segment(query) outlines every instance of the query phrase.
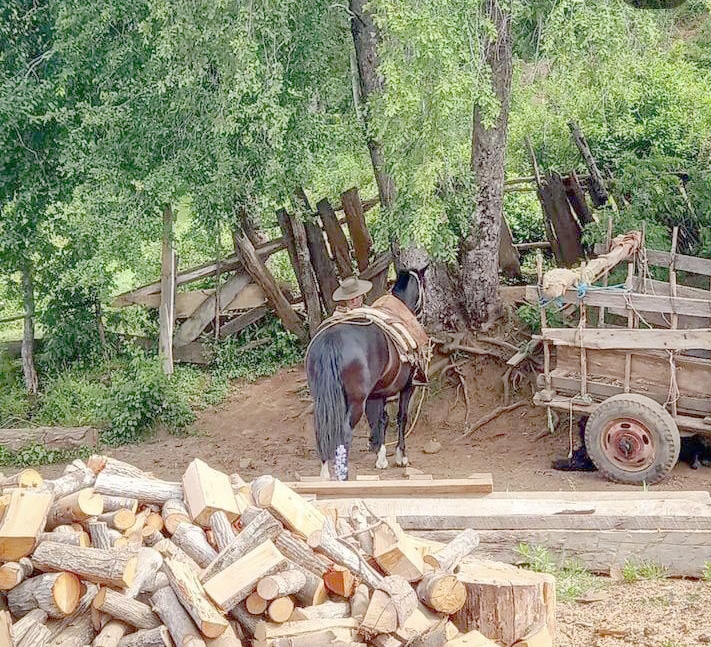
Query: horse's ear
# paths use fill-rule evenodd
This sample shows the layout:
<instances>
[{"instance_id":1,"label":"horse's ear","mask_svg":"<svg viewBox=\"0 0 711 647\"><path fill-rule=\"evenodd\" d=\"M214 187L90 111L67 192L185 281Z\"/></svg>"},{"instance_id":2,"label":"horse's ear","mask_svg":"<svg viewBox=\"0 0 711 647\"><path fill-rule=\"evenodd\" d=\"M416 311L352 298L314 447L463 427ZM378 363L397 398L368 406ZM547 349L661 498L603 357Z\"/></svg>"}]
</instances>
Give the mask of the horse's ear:
<instances>
[{"instance_id":1,"label":"horse's ear","mask_svg":"<svg viewBox=\"0 0 711 647\"><path fill-rule=\"evenodd\" d=\"M423 278L427 270L430 266L431 262L429 260L423 267L417 270L417 273L420 278Z\"/></svg>"}]
</instances>

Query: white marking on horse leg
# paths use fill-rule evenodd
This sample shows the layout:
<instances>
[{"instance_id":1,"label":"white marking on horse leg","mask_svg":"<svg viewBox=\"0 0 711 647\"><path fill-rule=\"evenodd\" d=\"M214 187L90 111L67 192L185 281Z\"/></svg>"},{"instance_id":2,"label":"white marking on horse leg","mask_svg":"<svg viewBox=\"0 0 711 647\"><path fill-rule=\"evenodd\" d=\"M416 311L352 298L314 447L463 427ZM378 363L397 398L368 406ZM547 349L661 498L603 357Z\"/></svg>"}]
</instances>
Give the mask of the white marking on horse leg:
<instances>
[{"instance_id":1,"label":"white marking on horse leg","mask_svg":"<svg viewBox=\"0 0 711 647\"><path fill-rule=\"evenodd\" d=\"M386 456L386 448L383 443L378 451L376 465L375 465L377 469L385 469L389 466Z\"/></svg>"},{"instance_id":2,"label":"white marking on horse leg","mask_svg":"<svg viewBox=\"0 0 711 647\"><path fill-rule=\"evenodd\" d=\"M397 466L404 467L408 465L408 459L406 455L401 451L399 447L396 450L396 459L395 459Z\"/></svg>"},{"instance_id":3,"label":"white marking on horse leg","mask_svg":"<svg viewBox=\"0 0 711 647\"><path fill-rule=\"evenodd\" d=\"M330 475L329 471L328 462L326 461L322 463L320 474L320 478L323 480L330 480Z\"/></svg>"}]
</instances>

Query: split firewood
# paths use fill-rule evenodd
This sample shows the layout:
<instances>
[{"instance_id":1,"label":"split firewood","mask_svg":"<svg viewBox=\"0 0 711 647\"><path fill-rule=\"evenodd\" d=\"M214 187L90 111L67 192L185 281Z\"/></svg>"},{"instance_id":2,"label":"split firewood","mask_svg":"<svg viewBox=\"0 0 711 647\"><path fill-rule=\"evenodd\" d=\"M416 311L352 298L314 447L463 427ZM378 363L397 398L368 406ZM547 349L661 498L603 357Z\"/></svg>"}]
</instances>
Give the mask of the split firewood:
<instances>
[{"instance_id":1,"label":"split firewood","mask_svg":"<svg viewBox=\"0 0 711 647\"><path fill-rule=\"evenodd\" d=\"M182 647L205 647L205 641L196 627L191 617L181 604L173 589L169 586L158 590L151 596L151 602L155 612L169 631L175 645Z\"/></svg>"},{"instance_id":2,"label":"split firewood","mask_svg":"<svg viewBox=\"0 0 711 647\"><path fill-rule=\"evenodd\" d=\"M204 589L195 572L182 562L170 558L165 560L163 569L167 576L171 587L184 607L193 619L203 636L210 638L216 638L226 629L228 622L207 596L207 583ZM209 596L219 604L221 604L211 592Z\"/></svg>"},{"instance_id":3,"label":"split firewood","mask_svg":"<svg viewBox=\"0 0 711 647\"><path fill-rule=\"evenodd\" d=\"M266 541L276 538L283 530L281 525L267 510L262 510L225 548L221 550L205 570L201 580L205 581L223 571L229 566L249 552Z\"/></svg>"},{"instance_id":4,"label":"split firewood","mask_svg":"<svg viewBox=\"0 0 711 647\"><path fill-rule=\"evenodd\" d=\"M344 619L290 622L279 624L264 622L258 622L253 636L259 644L273 645L275 640L283 638L295 638L324 631L333 631L336 640L351 640L358 624L351 618Z\"/></svg>"},{"instance_id":5,"label":"split firewood","mask_svg":"<svg viewBox=\"0 0 711 647\"><path fill-rule=\"evenodd\" d=\"M323 580L326 587L331 592L343 598L349 598L353 595L358 584L358 580L349 569L339 565L335 565L323 575Z\"/></svg>"},{"instance_id":6,"label":"split firewood","mask_svg":"<svg viewBox=\"0 0 711 647\"><path fill-rule=\"evenodd\" d=\"M181 483L164 481L158 479L138 478L111 474L102 470L98 475L94 487L95 491L101 494L113 496L124 496L137 499L145 503L151 503L161 505L170 499L183 499L183 489Z\"/></svg>"},{"instance_id":7,"label":"split firewood","mask_svg":"<svg viewBox=\"0 0 711 647\"><path fill-rule=\"evenodd\" d=\"M133 523L128 527L123 530L123 534L127 537L135 536L137 534L142 536L142 531L148 517L151 513L150 509L144 508L135 515Z\"/></svg>"},{"instance_id":8,"label":"split firewood","mask_svg":"<svg viewBox=\"0 0 711 647\"><path fill-rule=\"evenodd\" d=\"M128 598L136 598L140 592L152 587L159 570L162 566L164 561L162 555L156 550L152 548L143 547L138 550L136 568L136 575L130 586L126 589L125 594Z\"/></svg>"},{"instance_id":9,"label":"split firewood","mask_svg":"<svg viewBox=\"0 0 711 647\"><path fill-rule=\"evenodd\" d=\"M168 630L164 625L153 629L140 630L126 636L118 643L118 647L172 647L172 642Z\"/></svg>"},{"instance_id":10,"label":"split firewood","mask_svg":"<svg viewBox=\"0 0 711 647\"><path fill-rule=\"evenodd\" d=\"M262 615L266 610L269 604L269 601L260 596L256 590L247 597L244 603L247 610L250 614L255 616Z\"/></svg>"},{"instance_id":11,"label":"split firewood","mask_svg":"<svg viewBox=\"0 0 711 647\"><path fill-rule=\"evenodd\" d=\"M183 477L184 499L192 520L200 526L208 527L211 514L219 510L224 512L230 522L236 521L240 514L228 475L212 468L199 459L194 459L188 467Z\"/></svg>"},{"instance_id":12,"label":"split firewood","mask_svg":"<svg viewBox=\"0 0 711 647\"><path fill-rule=\"evenodd\" d=\"M218 551L220 551L227 547L235 537L235 531L226 513L222 510L216 510L210 517L209 523L213 534Z\"/></svg>"},{"instance_id":13,"label":"split firewood","mask_svg":"<svg viewBox=\"0 0 711 647\"><path fill-rule=\"evenodd\" d=\"M373 537L371 533L368 529L369 526L367 512L363 503L359 501L351 507L350 516L356 531L355 536L360 545L362 551L367 555L373 555Z\"/></svg>"},{"instance_id":14,"label":"split firewood","mask_svg":"<svg viewBox=\"0 0 711 647\"><path fill-rule=\"evenodd\" d=\"M339 640L337 633L331 630L323 630L301 636L275 639L270 643L271 647L368 647L363 643L351 641Z\"/></svg>"},{"instance_id":15,"label":"split firewood","mask_svg":"<svg viewBox=\"0 0 711 647\"><path fill-rule=\"evenodd\" d=\"M135 514L138 509L138 500L134 498L118 496L114 496L104 495L104 512L113 512L122 509L127 509Z\"/></svg>"},{"instance_id":16,"label":"split firewood","mask_svg":"<svg viewBox=\"0 0 711 647\"><path fill-rule=\"evenodd\" d=\"M533 629L528 635L516 642L514 647L553 647L554 644L548 626L544 624Z\"/></svg>"},{"instance_id":17,"label":"split firewood","mask_svg":"<svg viewBox=\"0 0 711 647\"><path fill-rule=\"evenodd\" d=\"M8 562L0 566L0 590L4 591L8 591L14 588L32 574L34 568L30 559L22 557L18 562Z\"/></svg>"},{"instance_id":18,"label":"split firewood","mask_svg":"<svg viewBox=\"0 0 711 647\"><path fill-rule=\"evenodd\" d=\"M217 558L218 554L215 550L208 542L203 529L194 524L186 522L180 522L177 526L173 534L172 541L194 560L202 569L206 568Z\"/></svg>"},{"instance_id":19,"label":"split firewood","mask_svg":"<svg viewBox=\"0 0 711 647\"><path fill-rule=\"evenodd\" d=\"M230 623L224 632L219 637L207 640L208 647L242 647L242 641L238 633L232 623Z\"/></svg>"},{"instance_id":20,"label":"split firewood","mask_svg":"<svg viewBox=\"0 0 711 647\"><path fill-rule=\"evenodd\" d=\"M255 588L260 579L284 568L286 560L270 540L267 540L217 574L204 581L205 589L212 600L224 611L229 611L246 598Z\"/></svg>"},{"instance_id":21,"label":"split firewood","mask_svg":"<svg viewBox=\"0 0 711 647\"><path fill-rule=\"evenodd\" d=\"M373 555L380 568L389 575L400 575L409 582L417 582L422 578L425 568L421 552L408 541L408 536L403 534L397 537L391 528L381 524L373 530Z\"/></svg>"},{"instance_id":22,"label":"split firewood","mask_svg":"<svg viewBox=\"0 0 711 647\"><path fill-rule=\"evenodd\" d=\"M93 600L93 606L98 610L137 629L151 629L160 626L161 622L148 605L103 586Z\"/></svg>"},{"instance_id":23,"label":"split firewood","mask_svg":"<svg viewBox=\"0 0 711 647\"><path fill-rule=\"evenodd\" d=\"M150 511L146 517L142 530L144 535L149 534L153 531L163 532L162 531L164 527L164 522L160 513Z\"/></svg>"},{"instance_id":24,"label":"split firewood","mask_svg":"<svg viewBox=\"0 0 711 647\"><path fill-rule=\"evenodd\" d=\"M10 500L0 525L0 561L16 561L31 554L37 544L40 533L44 531L46 521L53 499L53 494L46 492L37 492L31 489L17 489L12 492Z\"/></svg>"},{"instance_id":25,"label":"split firewood","mask_svg":"<svg viewBox=\"0 0 711 647\"><path fill-rule=\"evenodd\" d=\"M131 585L135 576L136 564L136 557L128 553L89 548L69 546L55 542L46 541L41 543L32 555L33 564L38 570L49 571L69 571L92 583L121 587L127 587Z\"/></svg>"},{"instance_id":26,"label":"split firewood","mask_svg":"<svg viewBox=\"0 0 711 647\"><path fill-rule=\"evenodd\" d=\"M277 598L291 595L299 592L306 584L306 577L302 570L295 569L290 569L262 578L257 585L257 592L264 600L272 600Z\"/></svg>"},{"instance_id":27,"label":"split firewood","mask_svg":"<svg viewBox=\"0 0 711 647\"><path fill-rule=\"evenodd\" d=\"M90 613L93 600L99 589L98 585L88 582L83 582L85 590L74 612L70 615L57 621L53 622L51 627L53 642L62 643L72 645L80 644L84 645L91 642L94 631ZM81 638L87 638L81 643L77 642ZM90 636L85 636L88 630Z\"/></svg>"},{"instance_id":28,"label":"split firewood","mask_svg":"<svg viewBox=\"0 0 711 647\"><path fill-rule=\"evenodd\" d=\"M364 584L359 584L350 600L350 615L360 623L361 623L367 611L370 600L370 589Z\"/></svg>"},{"instance_id":29,"label":"split firewood","mask_svg":"<svg viewBox=\"0 0 711 647\"><path fill-rule=\"evenodd\" d=\"M449 544L436 553L424 556L424 562L434 568L445 571L453 570L459 563L462 559L474 551L479 544L479 535L472 528L467 528L459 533Z\"/></svg>"},{"instance_id":30,"label":"split firewood","mask_svg":"<svg viewBox=\"0 0 711 647\"><path fill-rule=\"evenodd\" d=\"M18 647L43 647L48 644L51 639L51 631L46 626L35 623L29 627L22 640L15 640L14 644Z\"/></svg>"},{"instance_id":31,"label":"split firewood","mask_svg":"<svg viewBox=\"0 0 711 647\"><path fill-rule=\"evenodd\" d=\"M174 560L179 561L185 564L199 576L201 576L203 571L199 565L170 539L164 538L152 546L165 558L170 558Z\"/></svg>"},{"instance_id":32,"label":"split firewood","mask_svg":"<svg viewBox=\"0 0 711 647\"><path fill-rule=\"evenodd\" d=\"M92 647L117 647L120 641L129 629L125 624L117 620L111 620L102 628L92 643Z\"/></svg>"},{"instance_id":33,"label":"split firewood","mask_svg":"<svg viewBox=\"0 0 711 647\"><path fill-rule=\"evenodd\" d=\"M65 572L40 575L26 580L11 590L7 596L8 607L14 617L21 617L33 609L40 608L53 618L62 618L74 612L77 607L81 594L81 584L79 579L75 574Z\"/></svg>"},{"instance_id":34,"label":"split firewood","mask_svg":"<svg viewBox=\"0 0 711 647\"><path fill-rule=\"evenodd\" d=\"M319 605L294 608L290 621L312 620L331 619L338 619L351 617L351 605L347 602L331 602L329 601Z\"/></svg>"},{"instance_id":35,"label":"split firewood","mask_svg":"<svg viewBox=\"0 0 711 647\"><path fill-rule=\"evenodd\" d=\"M294 610L295 606L293 600L288 597L280 597L271 601L267 609L267 614L271 621L278 623L283 623L289 620Z\"/></svg>"},{"instance_id":36,"label":"split firewood","mask_svg":"<svg viewBox=\"0 0 711 647\"><path fill-rule=\"evenodd\" d=\"M93 488L85 488L55 501L49 512L46 525L47 530L59 525L70 523L74 521L84 521L92 517L100 515L103 511L103 497L99 494L95 492Z\"/></svg>"},{"instance_id":37,"label":"split firewood","mask_svg":"<svg viewBox=\"0 0 711 647\"><path fill-rule=\"evenodd\" d=\"M14 623L11 628L15 644L20 644L25 635L30 629L33 626L37 624L44 625L48 618L47 612L39 608L37 608L30 611L25 615ZM12 643L7 644L12 645Z\"/></svg>"},{"instance_id":38,"label":"split firewood","mask_svg":"<svg viewBox=\"0 0 711 647\"><path fill-rule=\"evenodd\" d=\"M417 587L417 593L421 602L434 611L450 615L454 614L464 606L467 596L465 587L454 574L440 571L431 571L426 573Z\"/></svg>"},{"instance_id":39,"label":"split firewood","mask_svg":"<svg viewBox=\"0 0 711 647\"><path fill-rule=\"evenodd\" d=\"M373 591L367 611L358 631L367 638L385 633L393 633L414 613L418 606L416 594L408 582L399 576L389 576L384 579L377 589Z\"/></svg>"},{"instance_id":40,"label":"split firewood","mask_svg":"<svg viewBox=\"0 0 711 647\"><path fill-rule=\"evenodd\" d=\"M168 533L172 535L180 522L191 522L191 520L187 508L181 499L169 499L162 505L162 517L164 522L164 526Z\"/></svg>"}]
</instances>

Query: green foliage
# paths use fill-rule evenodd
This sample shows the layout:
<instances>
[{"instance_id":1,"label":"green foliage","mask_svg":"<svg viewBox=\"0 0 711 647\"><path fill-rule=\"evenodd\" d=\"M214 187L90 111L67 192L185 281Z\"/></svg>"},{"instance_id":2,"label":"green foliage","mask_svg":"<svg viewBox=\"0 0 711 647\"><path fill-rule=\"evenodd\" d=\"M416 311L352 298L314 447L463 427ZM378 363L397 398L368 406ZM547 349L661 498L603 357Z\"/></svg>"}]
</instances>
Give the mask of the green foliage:
<instances>
[{"instance_id":1,"label":"green foliage","mask_svg":"<svg viewBox=\"0 0 711 647\"><path fill-rule=\"evenodd\" d=\"M109 421L107 409L109 402L109 387L106 381L98 380L96 375L86 374L78 370L62 372L54 379L43 385L37 410L33 418L35 422L46 425L69 426L79 426L88 425L100 427L106 427Z\"/></svg>"},{"instance_id":2,"label":"green foliage","mask_svg":"<svg viewBox=\"0 0 711 647\"><path fill-rule=\"evenodd\" d=\"M667 577L667 573L665 567L650 561L635 562L630 560L625 560L622 571L624 581L630 583L642 580L657 580Z\"/></svg>"},{"instance_id":3,"label":"green foliage","mask_svg":"<svg viewBox=\"0 0 711 647\"><path fill-rule=\"evenodd\" d=\"M705 562L704 565L702 576L702 579L706 582L711 582L711 562Z\"/></svg>"},{"instance_id":4,"label":"green foliage","mask_svg":"<svg viewBox=\"0 0 711 647\"><path fill-rule=\"evenodd\" d=\"M517 316L528 328L532 334L540 334L541 330L541 315L539 306L532 304L522 304L516 311ZM561 313L561 307L552 302L546 306L546 315L549 327L566 327L570 324Z\"/></svg>"},{"instance_id":5,"label":"green foliage","mask_svg":"<svg viewBox=\"0 0 711 647\"><path fill-rule=\"evenodd\" d=\"M59 463L68 463L78 458L86 460L96 449L89 447L83 447L72 450L63 450L51 449L39 444L33 444L25 447L15 453L0 445L0 465L10 465L20 467L25 467Z\"/></svg>"},{"instance_id":6,"label":"green foliage","mask_svg":"<svg viewBox=\"0 0 711 647\"><path fill-rule=\"evenodd\" d=\"M595 576L574 560L563 560L560 564L555 560L548 549L542 546L531 546L527 544L519 544L517 550L523 561L523 566L533 571L551 574L556 578L556 592L558 600L567 601L575 600L588 591L602 588L602 579Z\"/></svg>"}]
</instances>

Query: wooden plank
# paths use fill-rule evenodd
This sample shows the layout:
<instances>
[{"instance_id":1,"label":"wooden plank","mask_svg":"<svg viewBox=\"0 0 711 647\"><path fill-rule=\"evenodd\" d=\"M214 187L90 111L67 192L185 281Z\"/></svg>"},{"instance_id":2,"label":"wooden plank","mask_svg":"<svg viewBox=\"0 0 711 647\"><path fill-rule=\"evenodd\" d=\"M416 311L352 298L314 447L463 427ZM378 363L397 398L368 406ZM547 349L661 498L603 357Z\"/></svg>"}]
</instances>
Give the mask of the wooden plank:
<instances>
[{"instance_id":1,"label":"wooden plank","mask_svg":"<svg viewBox=\"0 0 711 647\"><path fill-rule=\"evenodd\" d=\"M162 370L168 376L173 373L173 351L175 318L176 264L176 255L172 246L173 213L170 204L165 204L163 210L163 225L161 263L161 281L159 319L159 354L161 358Z\"/></svg>"},{"instance_id":2,"label":"wooden plank","mask_svg":"<svg viewBox=\"0 0 711 647\"><path fill-rule=\"evenodd\" d=\"M238 310L244 310L256 308L265 304L267 300L263 289L255 283L250 283L242 289L233 300L221 309L222 314Z\"/></svg>"},{"instance_id":3,"label":"wooden plank","mask_svg":"<svg viewBox=\"0 0 711 647\"><path fill-rule=\"evenodd\" d=\"M339 287L334 264L328 254L323 232L316 222L306 221L304 224L307 238L311 264L317 279L322 302L325 310L328 315L332 314L335 309L335 304L332 298L333 293Z\"/></svg>"},{"instance_id":4,"label":"wooden plank","mask_svg":"<svg viewBox=\"0 0 711 647\"><path fill-rule=\"evenodd\" d=\"M508 223L503 216L501 219L501 226L499 252L499 268L505 275L511 278L517 277L521 275L519 252L513 244L512 234Z\"/></svg>"},{"instance_id":5,"label":"wooden plank","mask_svg":"<svg viewBox=\"0 0 711 647\"><path fill-rule=\"evenodd\" d=\"M686 330L628 329L621 330L613 329L598 329L586 328L582 330L577 328L568 329L552 328L543 328L540 339L551 341L556 346L569 346L588 349L656 350L691 350L696 349L711 350L711 329Z\"/></svg>"},{"instance_id":6,"label":"wooden plank","mask_svg":"<svg viewBox=\"0 0 711 647\"><path fill-rule=\"evenodd\" d=\"M298 261L298 267L301 272L301 282L302 294L306 308L310 334L314 335L322 320L321 301L328 303L324 295L320 295L315 272L318 265L312 257L309 246L309 239L307 231L307 227L297 214L290 217L290 221L295 251Z\"/></svg>"},{"instance_id":7,"label":"wooden plank","mask_svg":"<svg viewBox=\"0 0 711 647\"><path fill-rule=\"evenodd\" d=\"M220 329L220 337L222 338L237 334L247 327L263 318L268 312L268 307L261 305L246 312L223 324Z\"/></svg>"},{"instance_id":8,"label":"wooden plank","mask_svg":"<svg viewBox=\"0 0 711 647\"><path fill-rule=\"evenodd\" d=\"M383 272L387 272L394 259L391 252L384 252L376 257L373 261L364 271L360 272L359 277L364 280L371 280Z\"/></svg>"},{"instance_id":9,"label":"wooden plank","mask_svg":"<svg viewBox=\"0 0 711 647\"><path fill-rule=\"evenodd\" d=\"M570 267L583 257L584 253L581 240L582 229L574 217L568 202L566 190L561 177L558 173L550 173L546 176L550 197L550 217L557 239L563 264Z\"/></svg>"},{"instance_id":10,"label":"wooden plank","mask_svg":"<svg viewBox=\"0 0 711 647\"><path fill-rule=\"evenodd\" d=\"M440 496L477 494L493 492L492 474L477 474L465 479L436 479L424 481L400 480L358 481L339 481L303 482L287 483L288 487L300 494L311 494L322 497L375 497L423 495Z\"/></svg>"},{"instance_id":11,"label":"wooden plank","mask_svg":"<svg viewBox=\"0 0 711 647\"><path fill-rule=\"evenodd\" d=\"M349 246L344 233L333 209L328 200L325 198L318 202L316 206L324 229L328 239L332 255L338 269L339 274L342 279L353 274L353 269Z\"/></svg>"},{"instance_id":12,"label":"wooden plank","mask_svg":"<svg viewBox=\"0 0 711 647\"><path fill-rule=\"evenodd\" d=\"M271 304L275 308L285 327L302 341L306 341L308 337L300 319L277 286L273 277L260 258L251 242L243 232L235 233L235 242L239 249L239 253L247 270L253 278L264 290Z\"/></svg>"},{"instance_id":13,"label":"wooden plank","mask_svg":"<svg viewBox=\"0 0 711 647\"><path fill-rule=\"evenodd\" d=\"M538 530L490 531L479 531L480 542L476 556L512 564L520 564L524 561L519 550L521 544L544 547L556 559L573 558L587 569L597 573L609 573L611 565L622 566L628 560L634 563L654 563L664 566L669 577L701 577L708 559L708 547L711 543L711 532L704 530L646 530L626 531L604 530ZM452 530L436 531L419 531L412 533L423 539L448 542L460 531Z\"/></svg>"},{"instance_id":14,"label":"wooden plank","mask_svg":"<svg viewBox=\"0 0 711 647\"><path fill-rule=\"evenodd\" d=\"M44 529L46 521L53 499L52 492L38 492L31 488L14 490L0 526L0 561L16 561L32 553L37 543L39 535Z\"/></svg>"},{"instance_id":15,"label":"wooden plank","mask_svg":"<svg viewBox=\"0 0 711 647\"><path fill-rule=\"evenodd\" d=\"M706 276L711 276L711 259L706 259L685 255L675 254L674 266L678 270ZM670 263L671 257L670 252L647 249L646 254L648 263L653 266L668 267Z\"/></svg>"},{"instance_id":16,"label":"wooden plank","mask_svg":"<svg viewBox=\"0 0 711 647\"><path fill-rule=\"evenodd\" d=\"M354 187L341 194L341 200L346 218L346 222L355 253L358 269L361 272L367 268L369 263L370 252L372 248L372 240L366 225L362 203L359 196L358 189Z\"/></svg>"}]
</instances>

